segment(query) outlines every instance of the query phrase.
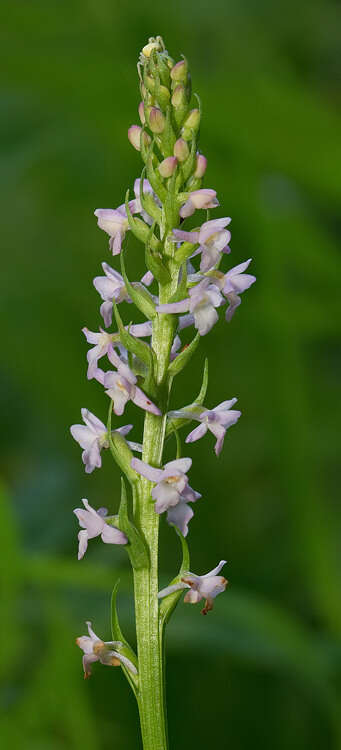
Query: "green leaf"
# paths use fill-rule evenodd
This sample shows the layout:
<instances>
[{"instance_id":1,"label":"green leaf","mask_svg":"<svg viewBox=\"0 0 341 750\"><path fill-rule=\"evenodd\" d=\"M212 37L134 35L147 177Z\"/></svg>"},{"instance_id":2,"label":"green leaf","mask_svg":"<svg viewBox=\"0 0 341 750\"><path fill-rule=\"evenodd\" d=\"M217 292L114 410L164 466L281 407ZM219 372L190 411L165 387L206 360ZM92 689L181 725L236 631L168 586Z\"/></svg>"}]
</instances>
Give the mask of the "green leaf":
<instances>
[{"instance_id":1,"label":"green leaf","mask_svg":"<svg viewBox=\"0 0 341 750\"><path fill-rule=\"evenodd\" d=\"M121 479L121 501L119 511L119 527L126 535L128 537L129 543L126 547L128 553L134 570L149 567L149 560L148 551L141 535L129 518L127 504L127 496L125 484L123 477Z\"/></svg>"},{"instance_id":2,"label":"green leaf","mask_svg":"<svg viewBox=\"0 0 341 750\"><path fill-rule=\"evenodd\" d=\"M153 196L149 193L144 193L143 184L145 177L145 173L146 171L145 166L142 171L140 182L140 201L143 209L160 225L162 220L162 213L160 208L155 202Z\"/></svg>"},{"instance_id":3,"label":"green leaf","mask_svg":"<svg viewBox=\"0 0 341 750\"><path fill-rule=\"evenodd\" d=\"M158 171L154 170L153 161L153 156L154 140L150 147L147 159L146 164L147 177L154 191L158 196L163 204L167 197L167 191L163 183L160 175Z\"/></svg>"},{"instance_id":4,"label":"green leaf","mask_svg":"<svg viewBox=\"0 0 341 750\"><path fill-rule=\"evenodd\" d=\"M138 476L131 466L131 462L133 455L124 437L118 431L112 431L111 425L112 417L113 401L111 400L110 402L107 425L108 437L109 446L114 459L120 468L125 474L131 483L136 482L138 478Z\"/></svg>"},{"instance_id":5,"label":"green leaf","mask_svg":"<svg viewBox=\"0 0 341 750\"><path fill-rule=\"evenodd\" d=\"M121 642L122 646L115 646L115 650L128 658L133 663L138 671L138 658L128 642L123 635L119 622L116 603L119 584L120 584L120 580L118 579L114 586L111 597L111 624L112 640ZM138 675L133 674L123 663L121 667L135 694L138 687Z\"/></svg>"},{"instance_id":6,"label":"green leaf","mask_svg":"<svg viewBox=\"0 0 341 750\"><path fill-rule=\"evenodd\" d=\"M175 252L175 253L174 257L177 263L181 264L189 258L192 254L197 243L193 243L193 244L186 241L181 244L181 245Z\"/></svg>"},{"instance_id":7,"label":"green leaf","mask_svg":"<svg viewBox=\"0 0 341 750\"><path fill-rule=\"evenodd\" d=\"M176 357L170 364L168 368L168 374L172 376L179 374L182 370L188 363L196 350L200 341L201 337L198 332L195 337L190 344L187 345Z\"/></svg>"},{"instance_id":8,"label":"green leaf","mask_svg":"<svg viewBox=\"0 0 341 750\"><path fill-rule=\"evenodd\" d=\"M180 272L181 274L180 282L174 294L169 298L168 303L172 303L180 301L187 297L187 275L186 264L183 264Z\"/></svg>"},{"instance_id":9,"label":"green leaf","mask_svg":"<svg viewBox=\"0 0 341 750\"><path fill-rule=\"evenodd\" d=\"M151 294L138 282L131 283L128 278L126 272L124 258L124 251L122 250L120 254L121 271L125 284L127 290L132 300L136 306L145 316L148 320L154 318L156 315L155 304Z\"/></svg>"},{"instance_id":10,"label":"green leaf","mask_svg":"<svg viewBox=\"0 0 341 750\"><path fill-rule=\"evenodd\" d=\"M154 235L150 237L150 227L141 219L133 216L130 210L129 205L129 188L126 194L125 205L129 226L132 232L136 238L144 244L148 241L151 246L156 251L161 245L159 241Z\"/></svg>"},{"instance_id":11,"label":"green leaf","mask_svg":"<svg viewBox=\"0 0 341 750\"><path fill-rule=\"evenodd\" d=\"M153 372L155 355L153 351L147 343L132 335L124 326L115 302L113 302L115 316L118 328L121 342L126 349L136 355L149 369L151 373Z\"/></svg>"},{"instance_id":12,"label":"green leaf","mask_svg":"<svg viewBox=\"0 0 341 750\"><path fill-rule=\"evenodd\" d=\"M208 383L208 360L206 357L205 362L203 376L201 388L197 397L195 401L189 405L183 407L181 409L190 411L197 407L202 405L206 396L207 389ZM172 434L174 430L178 430L185 426L189 424L191 420L183 418L176 418L174 419L168 419L166 429L166 437Z\"/></svg>"},{"instance_id":13,"label":"green leaf","mask_svg":"<svg viewBox=\"0 0 341 750\"><path fill-rule=\"evenodd\" d=\"M197 146L196 139L194 136L192 139L190 154L182 166L183 181L186 182L194 171L196 164L196 158Z\"/></svg>"},{"instance_id":14,"label":"green leaf","mask_svg":"<svg viewBox=\"0 0 341 750\"><path fill-rule=\"evenodd\" d=\"M169 595L162 599L159 607L160 627L163 629L169 620L179 601L185 590L181 589ZM182 561L178 575L171 581L169 585L173 585L179 583L184 573L189 571L190 567L190 560L189 549L186 540L179 530L174 526L176 532L180 539L182 550Z\"/></svg>"}]
</instances>

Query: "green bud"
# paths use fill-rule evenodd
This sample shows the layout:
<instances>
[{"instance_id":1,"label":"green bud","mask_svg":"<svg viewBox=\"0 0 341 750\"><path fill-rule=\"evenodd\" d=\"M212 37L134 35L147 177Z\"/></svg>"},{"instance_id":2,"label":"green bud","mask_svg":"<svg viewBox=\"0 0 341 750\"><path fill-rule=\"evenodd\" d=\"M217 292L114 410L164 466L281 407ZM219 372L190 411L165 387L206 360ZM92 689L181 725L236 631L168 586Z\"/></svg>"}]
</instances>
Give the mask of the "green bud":
<instances>
[{"instance_id":1,"label":"green bud","mask_svg":"<svg viewBox=\"0 0 341 750\"><path fill-rule=\"evenodd\" d=\"M187 61L183 60L175 64L170 73L172 80L178 82L185 82L187 78L188 68Z\"/></svg>"},{"instance_id":2,"label":"green bud","mask_svg":"<svg viewBox=\"0 0 341 750\"><path fill-rule=\"evenodd\" d=\"M181 163L185 161L188 157L190 152L189 153L189 148L185 140L181 138L176 141L176 142L174 146L174 154L179 162Z\"/></svg>"},{"instance_id":3,"label":"green bud","mask_svg":"<svg viewBox=\"0 0 341 750\"><path fill-rule=\"evenodd\" d=\"M160 164L158 168L160 173L163 178L167 178L171 177L174 173L177 167L178 162L175 156L170 156L166 158L160 163Z\"/></svg>"},{"instance_id":4,"label":"green bud","mask_svg":"<svg viewBox=\"0 0 341 750\"><path fill-rule=\"evenodd\" d=\"M164 116L160 109L156 107L152 107L149 112L149 124L150 130L154 133L158 134L163 132L165 127L165 123L166 121Z\"/></svg>"},{"instance_id":5,"label":"green bud","mask_svg":"<svg viewBox=\"0 0 341 750\"><path fill-rule=\"evenodd\" d=\"M193 109L189 114L184 123L184 128L187 128L192 130L195 132L197 132L199 128L200 122L200 113L199 109Z\"/></svg>"},{"instance_id":6,"label":"green bud","mask_svg":"<svg viewBox=\"0 0 341 750\"><path fill-rule=\"evenodd\" d=\"M178 84L174 90L171 100L172 104L176 109L187 105L187 100L185 88L182 83Z\"/></svg>"}]
</instances>

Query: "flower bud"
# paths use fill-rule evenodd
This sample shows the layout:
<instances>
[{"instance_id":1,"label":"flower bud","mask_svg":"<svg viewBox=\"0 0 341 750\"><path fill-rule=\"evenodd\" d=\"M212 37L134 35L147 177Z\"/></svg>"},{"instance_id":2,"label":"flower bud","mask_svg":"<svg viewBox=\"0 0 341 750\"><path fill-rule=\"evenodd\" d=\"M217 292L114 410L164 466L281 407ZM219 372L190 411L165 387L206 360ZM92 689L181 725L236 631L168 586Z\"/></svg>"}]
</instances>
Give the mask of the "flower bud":
<instances>
[{"instance_id":1,"label":"flower bud","mask_svg":"<svg viewBox=\"0 0 341 750\"><path fill-rule=\"evenodd\" d=\"M141 143L141 136L142 128L136 125L132 125L128 130L128 138L130 142L136 150L140 151ZM144 133L144 143L146 147L151 143L151 137L146 133Z\"/></svg>"},{"instance_id":2,"label":"flower bud","mask_svg":"<svg viewBox=\"0 0 341 750\"><path fill-rule=\"evenodd\" d=\"M138 108L138 111L141 123L144 124L145 124L146 120L145 118L144 103L145 102L141 101Z\"/></svg>"},{"instance_id":3,"label":"flower bud","mask_svg":"<svg viewBox=\"0 0 341 750\"><path fill-rule=\"evenodd\" d=\"M193 109L189 114L184 123L184 127L190 129L191 129L196 132L198 130L200 122L200 113L199 109Z\"/></svg>"},{"instance_id":4,"label":"flower bud","mask_svg":"<svg viewBox=\"0 0 341 750\"><path fill-rule=\"evenodd\" d=\"M179 162L184 162L188 159L190 151L187 143L184 139L180 138L176 141L176 142L174 146L174 154L177 158Z\"/></svg>"},{"instance_id":5,"label":"flower bud","mask_svg":"<svg viewBox=\"0 0 341 750\"><path fill-rule=\"evenodd\" d=\"M189 148L185 140L181 138L179 139L178 139L174 145L174 154L179 162L185 162L189 155Z\"/></svg>"},{"instance_id":6,"label":"flower bud","mask_svg":"<svg viewBox=\"0 0 341 750\"><path fill-rule=\"evenodd\" d=\"M163 114L160 109L156 107L152 107L149 113L149 127L153 133L162 133L165 127L165 118Z\"/></svg>"},{"instance_id":7,"label":"flower bud","mask_svg":"<svg viewBox=\"0 0 341 750\"><path fill-rule=\"evenodd\" d=\"M174 156L170 156L166 158L160 163L160 164L158 168L160 173L163 178L167 178L172 176L176 169L177 165L177 158Z\"/></svg>"},{"instance_id":8,"label":"flower bud","mask_svg":"<svg viewBox=\"0 0 341 750\"><path fill-rule=\"evenodd\" d=\"M172 96L171 100L172 104L175 108L179 108L184 106L187 104L185 88L184 88L183 84L178 84L175 89Z\"/></svg>"},{"instance_id":9,"label":"flower bud","mask_svg":"<svg viewBox=\"0 0 341 750\"><path fill-rule=\"evenodd\" d=\"M184 59L175 64L170 73L172 80L178 82L182 82L186 81L187 77L188 68L187 63Z\"/></svg>"},{"instance_id":10,"label":"flower bud","mask_svg":"<svg viewBox=\"0 0 341 750\"><path fill-rule=\"evenodd\" d=\"M196 166L193 177L198 178L202 178L206 170L207 166L207 160L205 156L199 153L197 153L196 160Z\"/></svg>"}]
</instances>

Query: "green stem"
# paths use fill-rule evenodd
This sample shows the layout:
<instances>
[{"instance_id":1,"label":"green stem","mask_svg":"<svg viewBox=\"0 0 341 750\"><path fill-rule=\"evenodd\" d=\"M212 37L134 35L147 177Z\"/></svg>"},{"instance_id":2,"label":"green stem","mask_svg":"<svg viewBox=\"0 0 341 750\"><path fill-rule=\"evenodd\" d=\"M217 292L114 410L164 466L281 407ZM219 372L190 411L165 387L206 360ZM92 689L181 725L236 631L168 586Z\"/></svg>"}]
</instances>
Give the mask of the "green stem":
<instances>
[{"instance_id":1,"label":"green stem","mask_svg":"<svg viewBox=\"0 0 341 750\"><path fill-rule=\"evenodd\" d=\"M139 682L138 701L144 750L167 750L168 746L164 681L164 661L162 641L162 634L159 627L158 578L158 546L159 516L155 511L151 493L152 483L141 477L136 485L135 523L143 535L149 552L149 567L134 571L135 610L139 673ZM152 345L156 354L157 364L156 381L159 401L163 406L164 416L156 416L147 412L145 417L142 460L156 467L162 466L162 460L168 396L168 382L167 371L174 332L174 324L171 316L158 315L153 324ZM167 302L177 286L178 275L174 267L174 277L171 283L160 288L160 301Z\"/></svg>"}]
</instances>

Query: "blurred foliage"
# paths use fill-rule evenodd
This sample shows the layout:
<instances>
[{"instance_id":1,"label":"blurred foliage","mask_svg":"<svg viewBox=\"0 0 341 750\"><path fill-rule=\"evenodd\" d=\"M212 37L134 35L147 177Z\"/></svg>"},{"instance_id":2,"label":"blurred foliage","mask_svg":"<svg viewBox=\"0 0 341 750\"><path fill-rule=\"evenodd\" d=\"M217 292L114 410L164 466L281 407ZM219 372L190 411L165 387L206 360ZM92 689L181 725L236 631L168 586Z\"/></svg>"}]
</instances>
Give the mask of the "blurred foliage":
<instances>
[{"instance_id":1,"label":"blurred foliage","mask_svg":"<svg viewBox=\"0 0 341 750\"><path fill-rule=\"evenodd\" d=\"M217 463L209 437L189 449L194 461L190 483L205 496L197 507L190 534L192 566L198 573L209 569L223 556L229 559L230 588L207 619L201 618L198 608L180 606L169 628L168 685L171 746L180 749L210 745L242 750L250 745L270 749L341 748L340 685L341 666L340 527L337 466L340 411L338 402L341 262L337 244L340 195L340 117L337 84L341 5L330 0L277 1L251 0L174 1L169 5L108 0L2 0L1 48L6 64L1 71L1 161L3 270L0 283L0 303L3 310L1 381L1 468L2 472L0 570L2 589L1 689L3 746L26 750L96 750L113 747L136 748L137 717L133 698L119 670L95 669L92 681L82 682L81 654L72 643L90 617L97 632L109 637L110 590L119 575L121 581L119 607L125 630L132 637L131 580L125 553L93 541L82 564L75 560L77 523L71 512L82 496L116 511L119 494L119 474L106 454L103 471L85 477L78 448L68 436L68 425L78 421L81 405L105 418L107 405L99 386L86 381L82 326L99 327L99 299L90 281L109 257L106 238L96 227L93 208L118 205L140 169L140 159L127 142L126 128L137 120L138 89L135 64L138 52L150 34L162 33L174 58L186 53L203 107L202 148L209 161L206 185L217 189L223 213L233 216L232 264L251 256L258 284L246 294L231 326L221 321L204 343L210 359L209 406L237 394L244 418L228 434L223 455ZM202 347L174 390L173 407L189 402L199 386L203 359ZM161 568L165 585L177 569L179 552L173 532L163 522ZM129 252L129 273L138 276L143 264L137 250Z\"/></svg>"}]
</instances>

